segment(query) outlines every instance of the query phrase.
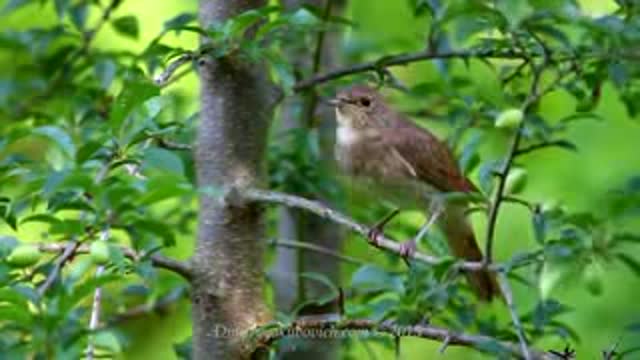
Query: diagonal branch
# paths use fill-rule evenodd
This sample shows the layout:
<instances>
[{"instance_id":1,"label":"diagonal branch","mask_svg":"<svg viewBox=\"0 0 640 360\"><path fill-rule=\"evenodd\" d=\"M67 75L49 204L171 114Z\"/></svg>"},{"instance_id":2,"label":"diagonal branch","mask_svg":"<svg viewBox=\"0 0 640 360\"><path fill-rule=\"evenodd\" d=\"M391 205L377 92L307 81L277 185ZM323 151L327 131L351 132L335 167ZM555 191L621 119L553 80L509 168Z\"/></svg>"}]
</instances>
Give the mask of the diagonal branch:
<instances>
[{"instance_id":1,"label":"diagonal branch","mask_svg":"<svg viewBox=\"0 0 640 360\"><path fill-rule=\"evenodd\" d=\"M367 226L358 223L341 213L326 206L319 202L306 199L301 197L273 191L254 189L248 189L239 193L233 190L229 191L226 196L230 198L236 196L243 200L272 203L284 205L289 207L303 209L323 218L330 220L362 235L366 238L370 230ZM383 250L396 254L400 256L402 253L400 243L382 235L376 238L376 242L368 241L371 245ZM417 251L409 256L413 259L429 265L437 265L450 260L450 258L442 258L431 256ZM461 261L452 266L457 269L464 271L483 271L486 265L482 262ZM493 264L488 267L489 270L496 271L502 270L503 266L498 264ZM234 199L229 199L233 202Z\"/></svg>"},{"instance_id":2,"label":"diagonal branch","mask_svg":"<svg viewBox=\"0 0 640 360\"><path fill-rule=\"evenodd\" d=\"M133 260L139 260L148 256L153 266L174 272L175 273L180 275L187 280L190 280L192 276L191 268L188 263L174 259L158 254L147 255L139 252L127 247L121 246L120 249L124 255L126 257ZM43 243L37 245L40 251L55 253L64 252L69 244L74 244L74 242L69 242L67 243L51 243L53 244ZM79 245L74 252L76 254L86 254L90 252L89 246L85 245Z\"/></svg>"},{"instance_id":3,"label":"diagonal branch","mask_svg":"<svg viewBox=\"0 0 640 360\"><path fill-rule=\"evenodd\" d=\"M501 292L502 293L510 313L511 318L517 334L520 345L521 352L525 360L531 360L532 356L528 347L525 333L521 322L517 312L513 298L513 293L509 284L506 274L500 272L497 277Z\"/></svg>"},{"instance_id":4,"label":"diagonal branch","mask_svg":"<svg viewBox=\"0 0 640 360\"><path fill-rule=\"evenodd\" d=\"M354 336L353 331L363 332L368 337L377 334L387 334L397 337L416 337L445 342L446 340L447 345L473 347L482 347L488 344L496 344L504 351L520 359L520 347L516 343L501 341L485 335L474 335L452 331L448 329L429 325L418 325L404 326L390 321L378 322L366 319L356 319L342 320L309 318L296 321L291 324L261 331L259 328L253 331L253 344L257 347L268 347L277 340L287 336L297 336L316 337L320 338ZM532 359L556 359L552 354L528 349Z\"/></svg>"},{"instance_id":5,"label":"diagonal branch","mask_svg":"<svg viewBox=\"0 0 640 360\"><path fill-rule=\"evenodd\" d=\"M344 262L356 265L363 265L367 264L367 262L353 257L340 254L340 252L333 250L329 248L310 243L298 241L290 240L273 239L269 241L269 245L310 251L332 257L340 260Z\"/></svg>"}]
</instances>

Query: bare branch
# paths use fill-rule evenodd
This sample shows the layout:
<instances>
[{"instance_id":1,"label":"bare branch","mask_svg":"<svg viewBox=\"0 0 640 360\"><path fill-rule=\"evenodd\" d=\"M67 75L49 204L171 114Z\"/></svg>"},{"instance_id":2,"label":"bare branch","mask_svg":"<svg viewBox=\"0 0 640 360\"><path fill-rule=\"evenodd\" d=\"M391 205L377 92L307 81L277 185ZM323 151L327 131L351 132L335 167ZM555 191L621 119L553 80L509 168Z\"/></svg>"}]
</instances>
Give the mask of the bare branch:
<instances>
[{"instance_id":1,"label":"bare branch","mask_svg":"<svg viewBox=\"0 0 640 360\"><path fill-rule=\"evenodd\" d=\"M525 59L532 55L510 50L500 50L490 49L488 50L455 50L443 52L434 52L430 50L407 54L407 53L385 56L370 62L355 65L331 71L324 74L317 75L305 80L299 82L292 88L297 92L306 90L317 85L343 77L359 73L371 71L377 71L391 66L406 65L415 62L437 59L451 59L456 58L460 59L479 58Z\"/></svg>"},{"instance_id":2,"label":"bare branch","mask_svg":"<svg viewBox=\"0 0 640 360\"><path fill-rule=\"evenodd\" d=\"M190 280L192 276L191 267L185 262L177 260L157 254L148 255L143 253L139 253L132 249L127 247L121 246L120 249L126 257L135 261L148 257L153 266L174 272L175 273L180 275L187 280ZM72 242L67 243L38 244L38 248L43 252L63 252ZM84 254L89 253L90 249L88 245L79 245L74 253L79 254Z\"/></svg>"},{"instance_id":3,"label":"bare branch","mask_svg":"<svg viewBox=\"0 0 640 360\"><path fill-rule=\"evenodd\" d=\"M392 335L396 337L416 337L445 342L450 346L481 347L489 343L495 343L513 356L520 357L520 347L516 344L504 341L500 341L486 335L474 335L452 331L448 329L429 325L421 325L403 326L390 321L378 322L366 319L356 319L342 320L309 318L311 319L301 319L291 324L263 331L256 329L251 334L255 336L252 340L256 347L268 347L274 342L286 336L299 336L319 334L319 331L326 331L326 335L340 336L341 332L346 333L350 331L361 331ZM554 359L552 354L530 350L531 359Z\"/></svg>"},{"instance_id":4,"label":"bare branch","mask_svg":"<svg viewBox=\"0 0 640 360\"><path fill-rule=\"evenodd\" d=\"M506 274L499 272L497 276L498 283L510 313L510 315L518 337L521 351L523 356L525 360L531 360L532 358L527 342L523 327L520 321L515 305L513 298L513 294L507 278Z\"/></svg>"},{"instance_id":5,"label":"bare branch","mask_svg":"<svg viewBox=\"0 0 640 360\"><path fill-rule=\"evenodd\" d=\"M514 133L512 141L509 150L498 174L498 182L497 189L494 194L489 211L486 236L486 245L484 262L488 265L492 263L494 237L498 214L502 203L505 197L504 192L508 173L510 171L518 151L524 127L525 121L522 121ZM554 88L557 83L563 78L564 74L560 74L557 79L543 91L540 90L540 85L542 74L550 61L549 54L545 52L544 62L540 66L536 66L534 62L530 62L533 69L533 78L529 93L522 106L522 112L527 115L531 108L541 97Z\"/></svg>"},{"instance_id":6,"label":"bare branch","mask_svg":"<svg viewBox=\"0 0 640 360\"><path fill-rule=\"evenodd\" d=\"M192 146L188 144L177 143L166 139L161 137L157 137L156 140L158 146L165 149L170 150L189 151L193 150L193 146Z\"/></svg>"},{"instance_id":7,"label":"bare branch","mask_svg":"<svg viewBox=\"0 0 640 360\"><path fill-rule=\"evenodd\" d=\"M353 257L343 255L338 252L331 249L310 243L302 242L298 241L288 240L273 239L269 241L269 245L281 247L287 247L289 248L306 250L333 257L342 261L356 265L364 265L368 263L364 261Z\"/></svg>"},{"instance_id":8,"label":"bare branch","mask_svg":"<svg viewBox=\"0 0 640 360\"><path fill-rule=\"evenodd\" d=\"M273 191L254 189L249 189L242 192L241 194L235 191L229 191L228 197L238 196L242 199L253 201L266 202L279 204L295 208L303 209L341 225L361 234L366 238L370 228L364 225L357 223L348 217L326 206L319 202L310 200L296 196ZM380 249L388 251L401 256L401 244L382 235L381 235L376 238L376 242L369 241L370 244ZM417 251L410 255L411 259L430 265L437 265L450 260L450 258L440 258L432 256ZM452 265L457 269L464 271L483 271L487 268L483 262L462 261ZM488 267L489 270L498 271L503 267L496 264Z\"/></svg>"},{"instance_id":9,"label":"bare branch","mask_svg":"<svg viewBox=\"0 0 640 360\"><path fill-rule=\"evenodd\" d=\"M100 323L100 317L102 293L102 287L97 287L94 292L94 297L93 299L89 325L88 329L90 333L96 331ZM90 335L88 340L88 344L86 354L88 360L93 360L95 350L95 346L92 335ZM99 238L95 241L107 241L111 229L107 228L100 232ZM105 269L104 265L100 265L96 270L95 277L98 278L102 275Z\"/></svg>"},{"instance_id":10,"label":"bare branch","mask_svg":"<svg viewBox=\"0 0 640 360\"><path fill-rule=\"evenodd\" d=\"M70 260L76 252L79 245L79 241L70 241L65 247L60 249L61 253L60 257L57 259L53 268L42 285L38 289L38 295L43 296L50 287L54 283L66 262Z\"/></svg>"},{"instance_id":11,"label":"bare branch","mask_svg":"<svg viewBox=\"0 0 640 360\"><path fill-rule=\"evenodd\" d=\"M184 65L196 59L196 55L192 52L188 52L183 54L170 63L164 71L156 76L155 76L153 80L156 85L163 87L167 85L170 81L174 73L180 68Z\"/></svg>"},{"instance_id":12,"label":"bare branch","mask_svg":"<svg viewBox=\"0 0 640 360\"><path fill-rule=\"evenodd\" d=\"M574 146L566 140L556 140L552 141L545 141L525 147L516 151L515 156L517 157L534 152L535 151L547 148L554 147L558 147L575 150Z\"/></svg>"}]
</instances>

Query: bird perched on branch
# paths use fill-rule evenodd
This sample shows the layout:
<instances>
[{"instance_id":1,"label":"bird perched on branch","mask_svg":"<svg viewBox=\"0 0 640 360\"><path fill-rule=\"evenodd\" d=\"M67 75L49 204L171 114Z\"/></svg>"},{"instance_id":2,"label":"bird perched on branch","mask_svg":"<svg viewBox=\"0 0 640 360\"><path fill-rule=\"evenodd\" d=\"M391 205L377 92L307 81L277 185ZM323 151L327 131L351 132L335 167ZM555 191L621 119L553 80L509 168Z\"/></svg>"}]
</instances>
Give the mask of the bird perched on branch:
<instances>
[{"instance_id":1,"label":"bird perched on branch","mask_svg":"<svg viewBox=\"0 0 640 360\"><path fill-rule=\"evenodd\" d=\"M434 223L438 224L448 239L449 246L455 256L472 261L481 261L483 257L465 213L468 204L448 203L440 195L449 192L477 192L476 187L462 174L449 148L430 132L416 125L403 115L390 107L376 90L366 86L355 86L338 94L330 103L335 106L337 125L335 154L337 162L344 172L374 188L376 194L388 199L404 208L417 208L430 214L416 237L403 243L401 247L403 255L407 256L415 251L416 240L422 237ZM481 299L489 301L500 292L494 276L486 271L466 273L472 287ZM377 234L389 219L388 217L371 230L371 241L376 241Z\"/></svg>"}]
</instances>

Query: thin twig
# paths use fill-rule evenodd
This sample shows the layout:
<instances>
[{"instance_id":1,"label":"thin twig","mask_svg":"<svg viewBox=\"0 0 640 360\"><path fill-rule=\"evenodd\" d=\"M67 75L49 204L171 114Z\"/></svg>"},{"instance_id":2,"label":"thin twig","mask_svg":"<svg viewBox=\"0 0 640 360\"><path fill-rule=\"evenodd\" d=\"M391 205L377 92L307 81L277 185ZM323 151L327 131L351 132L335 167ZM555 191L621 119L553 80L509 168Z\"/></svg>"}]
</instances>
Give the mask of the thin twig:
<instances>
[{"instance_id":1,"label":"thin twig","mask_svg":"<svg viewBox=\"0 0 640 360\"><path fill-rule=\"evenodd\" d=\"M184 144L171 141L161 137L157 137L156 140L158 146L165 149L170 150L189 151L193 150L193 146L189 144Z\"/></svg>"},{"instance_id":2,"label":"thin twig","mask_svg":"<svg viewBox=\"0 0 640 360\"><path fill-rule=\"evenodd\" d=\"M193 52L188 52L183 54L170 63L164 71L154 77L153 82L158 86L163 87L167 85L175 72L184 65L195 60L196 56Z\"/></svg>"},{"instance_id":3,"label":"thin twig","mask_svg":"<svg viewBox=\"0 0 640 360\"><path fill-rule=\"evenodd\" d=\"M566 140L554 140L552 141L545 141L525 147L521 149L517 150L515 156L518 157L527 154L531 153L538 150L553 147L564 147L566 148L568 144Z\"/></svg>"},{"instance_id":4,"label":"thin twig","mask_svg":"<svg viewBox=\"0 0 640 360\"><path fill-rule=\"evenodd\" d=\"M190 280L192 276L191 267L185 262L174 259L158 254L149 255L144 253L140 253L128 247L120 246L119 248L122 252L124 256L132 260L137 261L147 258L149 259L154 267L160 268L171 271L181 276L187 280ZM37 245L40 251L56 253L63 252L70 245L74 242L69 242L67 243L42 243ZM75 251L76 254L86 254L90 252L90 247L87 245L79 245Z\"/></svg>"},{"instance_id":5,"label":"thin twig","mask_svg":"<svg viewBox=\"0 0 640 360\"><path fill-rule=\"evenodd\" d=\"M492 263L493 253L493 243L497 219L501 204L504 199L504 192L506 184L507 176L513 164L522 137L525 121L522 121L519 125L514 134L508 153L498 174L498 182L497 189L494 194L489 211L486 236L486 244L484 262L488 265ZM523 113L527 114L533 104L542 96L539 89L542 73L546 66L549 59L545 57L545 62L538 68L532 61L531 65L533 69L533 78L529 93L523 104L522 109Z\"/></svg>"},{"instance_id":6,"label":"thin twig","mask_svg":"<svg viewBox=\"0 0 640 360\"><path fill-rule=\"evenodd\" d=\"M451 59L456 58L460 59L479 58L493 58L516 59L525 58L525 54L511 50L500 50L491 49L487 50L455 50L440 52L435 52L428 50L412 53L407 53L385 56L373 61L355 65L335 70L300 81L292 89L297 92L302 91L320 84L350 75L371 71L376 71L382 68L401 65L406 65L415 62L437 59Z\"/></svg>"},{"instance_id":7,"label":"thin twig","mask_svg":"<svg viewBox=\"0 0 640 360\"><path fill-rule=\"evenodd\" d=\"M312 64L311 68L312 76L315 76L319 71L322 64L322 59L324 44L324 40L327 32L323 30L318 33L316 41ZM304 117L303 116L305 126L311 126L313 118L318 102L318 96L316 91L311 91L309 95L306 99L303 111ZM324 10L323 9L322 21L325 22L330 18L332 7L332 0L326 0Z\"/></svg>"},{"instance_id":8,"label":"thin twig","mask_svg":"<svg viewBox=\"0 0 640 360\"><path fill-rule=\"evenodd\" d=\"M312 251L321 254L333 257L342 261L356 265L366 265L368 262L352 257L343 255L338 252L331 249L310 243L290 240L273 239L269 241L269 245L281 247L285 247L295 249L299 249Z\"/></svg>"},{"instance_id":9,"label":"thin twig","mask_svg":"<svg viewBox=\"0 0 640 360\"><path fill-rule=\"evenodd\" d=\"M321 331L323 335L339 337L342 332L360 331L367 332L369 337L371 333L386 334L398 337L416 337L440 341L448 341L448 345L472 347L481 347L489 343L496 343L504 350L515 356L520 357L520 347L515 343L497 340L491 337L483 335L474 335L453 331L448 329L425 324L405 326L391 321L379 322L366 319L351 319L347 320L319 319L312 318L297 321L289 325L279 327L275 329L263 330L257 329L249 335L256 347L268 347L274 342L286 336L317 336ZM531 359L553 359L551 354L530 350Z\"/></svg>"},{"instance_id":10,"label":"thin twig","mask_svg":"<svg viewBox=\"0 0 640 360\"><path fill-rule=\"evenodd\" d=\"M513 298L513 294L507 278L506 274L500 271L497 275L497 280L509 311L520 344L520 348L523 356L525 360L531 360L532 358L527 342L523 327L520 321L515 305Z\"/></svg>"},{"instance_id":11,"label":"thin twig","mask_svg":"<svg viewBox=\"0 0 640 360\"><path fill-rule=\"evenodd\" d=\"M294 208L303 209L348 228L362 235L366 238L370 231L370 227L357 223L348 217L339 212L332 209L319 202L306 199L301 197L278 192L258 189L245 189L247 190L230 191L227 196L231 197L238 196L242 200L263 202L279 204ZM402 255L400 243L389 238L381 234L377 237L375 242L369 241L371 245L398 255ZM452 259L450 258L441 258L432 256L416 251L409 255L411 259L416 260L429 265L437 265ZM483 271L486 265L482 262L461 261L451 266L457 269L464 271ZM493 264L487 268L492 271L500 271L504 266L497 264ZM235 198L228 201L234 202Z\"/></svg>"},{"instance_id":12,"label":"thin twig","mask_svg":"<svg viewBox=\"0 0 640 360\"><path fill-rule=\"evenodd\" d=\"M63 248L61 248L62 253L56 261L53 268L42 285L38 289L38 293L41 298L54 283L65 264L74 256L79 245L79 241L71 241Z\"/></svg>"},{"instance_id":13,"label":"thin twig","mask_svg":"<svg viewBox=\"0 0 640 360\"><path fill-rule=\"evenodd\" d=\"M97 287L94 292L94 294L91 311L89 325L88 329L90 333L87 346L86 355L88 360L94 360L95 344L93 340L93 335L90 334L98 329L100 321L100 316L102 293L102 287ZM107 241L111 230L107 228L100 232L99 238L95 241ZM97 278L101 277L105 269L104 265L99 265L94 276Z\"/></svg>"}]
</instances>

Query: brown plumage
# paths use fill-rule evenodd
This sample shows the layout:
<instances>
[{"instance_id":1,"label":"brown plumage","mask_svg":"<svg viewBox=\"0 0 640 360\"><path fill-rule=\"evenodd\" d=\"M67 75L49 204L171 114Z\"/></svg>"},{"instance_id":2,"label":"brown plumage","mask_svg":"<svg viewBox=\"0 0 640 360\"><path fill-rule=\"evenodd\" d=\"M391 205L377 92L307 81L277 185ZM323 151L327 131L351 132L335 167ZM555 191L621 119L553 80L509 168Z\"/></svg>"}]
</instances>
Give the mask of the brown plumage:
<instances>
[{"instance_id":1,"label":"brown plumage","mask_svg":"<svg viewBox=\"0 0 640 360\"><path fill-rule=\"evenodd\" d=\"M428 131L417 126L404 116L390 108L378 92L366 86L356 86L338 94L335 100L337 124L336 159L344 172L378 187L377 193L390 198L404 207L416 207L422 210L429 208L434 194L445 192L473 192L477 189L461 172L453 155L446 145ZM465 205L444 204L444 210L438 220L438 224L446 235L453 254L458 257L474 261L482 260L482 253L476 242L471 226L465 217ZM466 275L472 287L481 299L489 301L500 292L494 276L486 272L471 272Z\"/></svg>"}]
</instances>

